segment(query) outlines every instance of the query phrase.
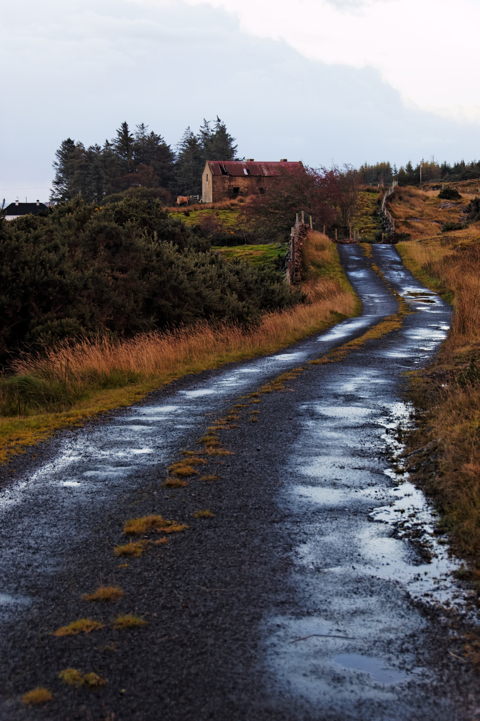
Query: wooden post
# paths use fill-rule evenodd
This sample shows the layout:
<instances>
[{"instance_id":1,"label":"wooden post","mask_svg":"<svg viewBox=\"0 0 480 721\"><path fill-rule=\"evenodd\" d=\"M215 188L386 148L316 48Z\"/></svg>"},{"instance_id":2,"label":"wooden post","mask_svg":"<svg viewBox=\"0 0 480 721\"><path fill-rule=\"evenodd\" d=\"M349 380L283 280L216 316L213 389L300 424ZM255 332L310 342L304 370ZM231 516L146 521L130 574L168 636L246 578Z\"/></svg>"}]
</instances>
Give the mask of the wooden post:
<instances>
[{"instance_id":1,"label":"wooden post","mask_svg":"<svg viewBox=\"0 0 480 721\"><path fill-rule=\"evenodd\" d=\"M352 240L352 227L350 224L349 229L349 239Z\"/></svg>"},{"instance_id":2,"label":"wooden post","mask_svg":"<svg viewBox=\"0 0 480 721\"><path fill-rule=\"evenodd\" d=\"M326 227L324 224L323 229L323 233L325 236L326 232Z\"/></svg>"},{"instance_id":3,"label":"wooden post","mask_svg":"<svg viewBox=\"0 0 480 721\"><path fill-rule=\"evenodd\" d=\"M313 230L313 219L311 215L310 216L310 229Z\"/></svg>"},{"instance_id":4,"label":"wooden post","mask_svg":"<svg viewBox=\"0 0 480 721\"><path fill-rule=\"evenodd\" d=\"M339 240L338 239L337 233L337 229L335 229L335 241Z\"/></svg>"}]
</instances>

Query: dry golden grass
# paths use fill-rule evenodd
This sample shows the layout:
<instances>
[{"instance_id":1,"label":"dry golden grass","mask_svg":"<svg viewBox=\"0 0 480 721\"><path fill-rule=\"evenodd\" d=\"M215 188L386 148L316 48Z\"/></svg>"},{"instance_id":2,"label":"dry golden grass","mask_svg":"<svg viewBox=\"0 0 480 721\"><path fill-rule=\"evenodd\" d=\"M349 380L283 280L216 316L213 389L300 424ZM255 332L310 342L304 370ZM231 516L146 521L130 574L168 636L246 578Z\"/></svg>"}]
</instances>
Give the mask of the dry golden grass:
<instances>
[{"instance_id":1,"label":"dry golden grass","mask_svg":"<svg viewBox=\"0 0 480 721\"><path fill-rule=\"evenodd\" d=\"M463 216L461 214L464 207L471 199L466 197L455 201L446 201L438 198L439 191L429 191L425 192L414 187L398 187L388 202L388 207L394 219L397 232L410 234L412 239L417 239L425 236L438 234L444 222L460 222Z\"/></svg>"},{"instance_id":2,"label":"dry golden grass","mask_svg":"<svg viewBox=\"0 0 480 721\"><path fill-rule=\"evenodd\" d=\"M196 518L210 518L214 517L214 516L213 512L208 509L203 509L205 510L199 510L195 512L194 512L193 516Z\"/></svg>"},{"instance_id":3,"label":"dry golden grass","mask_svg":"<svg viewBox=\"0 0 480 721\"><path fill-rule=\"evenodd\" d=\"M174 521L168 520L159 515L150 515L141 518L131 519L124 524L124 533L128 535L143 535L147 533L153 532L170 533L183 531L189 527Z\"/></svg>"},{"instance_id":4,"label":"dry golden grass","mask_svg":"<svg viewBox=\"0 0 480 721\"><path fill-rule=\"evenodd\" d=\"M211 475L207 475L200 477L199 481L210 482L219 481L220 479L220 477L216 474L209 474Z\"/></svg>"},{"instance_id":5,"label":"dry golden grass","mask_svg":"<svg viewBox=\"0 0 480 721\"><path fill-rule=\"evenodd\" d=\"M83 599L90 602L113 602L121 598L124 594L122 590L118 587L104 586L100 586L96 591L91 594L84 594Z\"/></svg>"},{"instance_id":6,"label":"dry golden grass","mask_svg":"<svg viewBox=\"0 0 480 721\"><path fill-rule=\"evenodd\" d=\"M72 622L68 625L63 627L54 632L55 636L59 637L75 635L82 633L86 634L104 627L104 623L90 619L79 619L79 620Z\"/></svg>"},{"instance_id":7,"label":"dry golden grass","mask_svg":"<svg viewBox=\"0 0 480 721\"><path fill-rule=\"evenodd\" d=\"M22 703L26 705L37 705L49 702L53 698L51 692L46 689L42 687L36 687L36 688L22 696Z\"/></svg>"},{"instance_id":8,"label":"dry golden grass","mask_svg":"<svg viewBox=\"0 0 480 721\"><path fill-rule=\"evenodd\" d=\"M78 688L82 687L93 688L99 688L105 686L107 680L93 672L85 674L78 670L72 668L68 668L58 673L60 680L64 683Z\"/></svg>"},{"instance_id":9,"label":"dry golden grass","mask_svg":"<svg viewBox=\"0 0 480 721\"><path fill-rule=\"evenodd\" d=\"M130 541L132 542L115 547L114 552L116 556L138 557L141 556L148 543L144 541Z\"/></svg>"},{"instance_id":10,"label":"dry golden grass","mask_svg":"<svg viewBox=\"0 0 480 721\"><path fill-rule=\"evenodd\" d=\"M167 488L180 488L185 487L189 484L187 482L182 480L178 478L167 478L162 485Z\"/></svg>"},{"instance_id":11,"label":"dry golden grass","mask_svg":"<svg viewBox=\"0 0 480 721\"><path fill-rule=\"evenodd\" d=\"M417 476L436 500L443 515L442 525L450 531L456 550L470 559L476 568L480 569L480 374L472 372L469 379L468 368L473 357L480 369L480 233L478 228L470 228L455 235L455 242L445 244L444 238L431 238L421 242L400 244L399 249L406 265L427 285L435 290L450 291L453 296L454 313L451 331L436 360L429 368L414 375L412 386L412 395L417 404L425 410L424 421L410 439L410 449L434 443L436 459L430 463L428 459L424 472L418 472Z\"/></svg>"},{"instance_id":12,"label":"dry golden grass","mask_svg":"<svg viewBox=\"0 0 480 721\"><path fill-rule=\"evenodd\" d=\"M121 630L129 628L140 627L147 625L147 622L137 615L128 614L124 615L120 615L115 618L112 623L112 626L114 629Z\"/></svg>"}]
</instances>

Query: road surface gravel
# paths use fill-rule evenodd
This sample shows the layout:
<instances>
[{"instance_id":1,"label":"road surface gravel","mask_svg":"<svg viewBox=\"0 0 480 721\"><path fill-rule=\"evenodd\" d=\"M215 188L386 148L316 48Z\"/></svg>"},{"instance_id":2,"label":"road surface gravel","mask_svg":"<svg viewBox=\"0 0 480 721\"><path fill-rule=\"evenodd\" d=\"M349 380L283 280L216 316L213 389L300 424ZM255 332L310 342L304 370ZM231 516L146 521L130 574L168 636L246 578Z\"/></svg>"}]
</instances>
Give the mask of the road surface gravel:
<instances>
[{"instance_id":1,"label":"road surface gravel","mask_svg":"<svg viewBox=\"0 0 480 721\"><path fill-rule=\"evenodd\" d=\"M402 470L400 429L408 426L411 410L405 402L406 373L426 365L447 333L451 308L409 275L393 246L374 246L370 259L358 245L339 249L347 274L363 303L362 314L270 356L189 377L148 396L144 402L65 432L3 469L0 494L0 584L1 682L0 719L109 719L113 721L261 720L296 721L454 721L480 718L480 687L472 665L464 660L462 634L473 615L450 573L457 565L433 534L436 515ZM182 458L182 450L196 450L205 430L239 403L234 428L220 432L222 444L232 455L212 457L183 488L164 488L168 465ZM117 558L112 549L124 541L123 524L128 519L153 513L188 524L186 532L170 534L168 544L149 546L140 558ZM393 287L411 307L400 329L366 343L338 361L326 364L307 363L362 334L398 309ZM67 667L100 674L108 683L97 691L63 685L57 674ZM55 637L53 631L85 616L104 622L102 629L71 637ZM125 596L113 604L93 604L82 598L102 584L121 586ZM24 708L20 696L38 685L48 688L54 697L45 707ZM295 367L304 369L279 390L251 397L262 386ZM139 614L148 625L116 631L110 623L117 614ZM194 512L208 509L215 515L197 519ZM219 481L200 481L202 475L217 475Z\"/></svg>"}]
</instances>

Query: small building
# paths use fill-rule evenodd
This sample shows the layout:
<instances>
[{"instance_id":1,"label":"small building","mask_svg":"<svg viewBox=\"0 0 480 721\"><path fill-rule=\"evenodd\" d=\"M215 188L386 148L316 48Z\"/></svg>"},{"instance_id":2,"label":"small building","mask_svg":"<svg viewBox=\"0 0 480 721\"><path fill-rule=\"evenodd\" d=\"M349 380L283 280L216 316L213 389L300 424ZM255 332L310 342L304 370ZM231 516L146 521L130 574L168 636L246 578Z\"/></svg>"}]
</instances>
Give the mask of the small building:
<instances>
[{"instance_id":1,"label":"small building","mask_svg":"<svg viewBox=\"0 0 480 721\"><path fill-rule=\"evenodd\" d=\"M278 181L282 171L294 170L303 167L301 161L289 162L285 159L275 162L256 162L252 159L244 161L207 161L202 176L202 201L206 203L219 202L225 200L253 194L261 194Z\"/></svg>"},{"instance_id":2,"label":"small building","mask_svg":"<svg viewBox=\"0 0 480 721\"><path fill-rule=\"evenodd\" d=\"M13 203L10 203L3 212L5 220L10 221L22 216L30 214L32 215L36 215L42 211L47 210L47 206L38 200L34 203L27 203L29 202L22 203L17 200Z\"/></svg>"}]
</instances>

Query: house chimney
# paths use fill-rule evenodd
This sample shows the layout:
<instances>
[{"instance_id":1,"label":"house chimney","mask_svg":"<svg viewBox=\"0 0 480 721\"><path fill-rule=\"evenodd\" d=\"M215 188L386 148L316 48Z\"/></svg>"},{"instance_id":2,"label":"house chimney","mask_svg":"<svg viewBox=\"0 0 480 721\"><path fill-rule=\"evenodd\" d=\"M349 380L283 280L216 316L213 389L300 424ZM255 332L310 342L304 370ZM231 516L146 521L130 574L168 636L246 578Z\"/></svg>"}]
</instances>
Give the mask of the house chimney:
<instances>
[{"instance_id":1,"label":"house chimney","mask_svg":"<svg viewBox=\"0 0 480 721\"><path fill-rule=\"evenodd\" d=\"M19 201L20 200L16 199L15 204L17 207L19 205Z\"/></svg>"},{"instance_id":2,"label":"house chimney","mask_svg":"<svg viewBox=\"0 0 480 721\"><path fill-rule=\"evenodd\" d=\"M287 160L285 157L284 159L280 159L280 162L287 162Z\"/></svg>"},{"instance_id":3,"label":"house chimney","mask_svg":"<svg viewBox=\"0 0 480 721\"><path fill-rule=\"evenodd\" d=\"M36 201L36 205L39 206L39 203L40 205L38 198Z\"/></svg>"},{"instance_id":4,"label":"house chimney","mask_svg":"<svg viewBox=\"0 0 480 721\"><path fill-rule=\"evenodd\" d=\"M248 159L247 158L247 162L254 162L254 159L252 158Z\"/></svg>"}]
</instances>

